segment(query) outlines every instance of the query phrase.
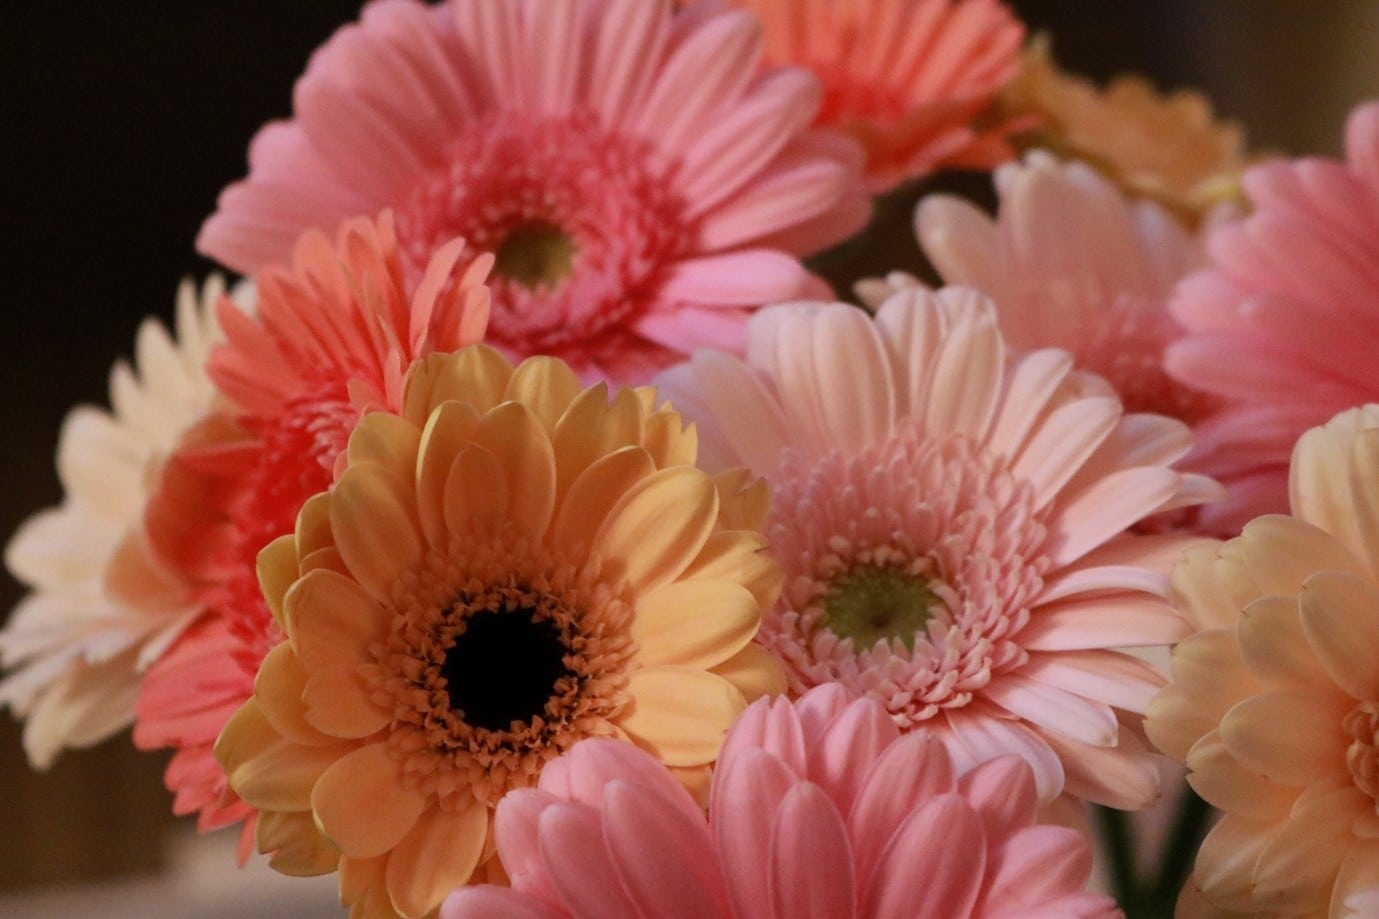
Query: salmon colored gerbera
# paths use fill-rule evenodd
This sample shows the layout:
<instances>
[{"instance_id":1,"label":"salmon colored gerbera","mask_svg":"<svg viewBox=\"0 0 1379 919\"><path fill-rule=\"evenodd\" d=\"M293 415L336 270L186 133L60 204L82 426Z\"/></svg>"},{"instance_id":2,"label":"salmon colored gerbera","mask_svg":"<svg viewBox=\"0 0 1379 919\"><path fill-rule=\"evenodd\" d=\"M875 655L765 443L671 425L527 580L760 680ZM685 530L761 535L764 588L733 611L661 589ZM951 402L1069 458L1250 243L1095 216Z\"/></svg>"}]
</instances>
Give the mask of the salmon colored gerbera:
<instances>
[{"instance_id":1,"label":"salmon colored gerbera","mask_svg":"<svg viewBox=\"0 0 1379 919\"><path fill-rule=\"evenodd\" d=\"M202 830L224 826L252 817L253 810L232 793L210 747L232 713L249 697L261 659L281 637L262 598L255 572L255 556L274 537L290 532L303 501L332 484L336 463L361 412L368 407L400 404L402 377L413 359L434 351L450 351L482 338L488 303L483 281L487 257L462 264L463 241L455 240L436 252L418 285L406 280L390 216L346 222L333 242L320 233L307 233L298 244L291 269L272 269L258 276L258 314L253 318L221 306L227 342L210 355L208 371L232 405L205 420L184 438L149 502L150 539L194 587L197 604L205 612L145 676L138 700L134 742L143 748L174 747L166 778L178 814L197 813ZM248 856L253 821L245 825L240 855Z\"/></svg>"},{"instance_id":2,"label":"salmon colored gerbera","mask_svg":"<svg viewBox=\"0 0 1379 919\"><path fill-rule=\"evenodd\" d=\"M779 571L760 552L761 535L733 525L761 519L763 489L738 490L740 474L716 481L694 466L695 440L672 410L652 408L653 393L621 388L610 402L604 384L582 391L572 369L554 358L533 358L513 369L494 348L478 346L421 361L410 374L400 414L371 412L352 434L344 470L333 489L306 502L294 535L274 541L259 558L260 577L275 622L286 637L265 658L251 699L238 711L218 741L217 754L238 794L261 810L260 844L285 873L321 873L339 865L341 894L359 916L426 916L470 877L501 878L488 831L493 808L509 790L534 784L545 763L584 737L605 736L633 741L671 766L695 773L714 761L726 729L751 698L780 688L779 666L750 640L779 590Z\"/></svg>"},{"instance_id":3,"label":"salmon colored gerbera","mask_svg":"<svg viewBox=\"0 0 1379 919\"><path fill-rule=\"evenodd\" d=\"M175 338L154 320L146 320L139 329L133 365L118 362L110 376L111 412L83 406L68 414L58 446L58 473L66 492L62 505L34 516L21 527L6 547L5 562L14 577L33 591L17 606L0 634L0 657L10 672L0 684L0 702L26 721L22 742L33 766L46 769L64 747L88 747L130 724L141 672L160 656L198 610L194 584L168 560L148 536L144 504L184 431L212 409L218 397L205 372L206 356L220 335L212 309L225 290L222 281L212 276L199 294L189 281L178 290Z\"/></svg>"},{"instance_id":4,"label":"salmon colored gerbera","mask_svg":"<svg viewBox=\"0 0 1379 919\"><path fill-rule=\"evenodd\" d=\"M560 919L637 916L647 919L1023 919L1109 919L1121 915L1109 897L1084 891L1093 863L1085 839L1072 828L1038 824L1034 782L1028 765L1014 755L996 759L959 778L944 745L922 731L902 735L876 701L851 697L835 684L813 689L797 702L759 700L730 730L716 771L708 820L666 770L635 748L596 739L583 742L545 771L537 788L517 791L500 803L496 824L499 852L513 874L513 888L477 887L459 891L446 901L441 919Z\"/></svg>"},{"instance_id":5,"label":"salmon colored gerbera","mask_svg":"<svg viewBox=\"0 0 1379 919\"><path fill-rule=\"evenodd\" d=\"M1190 538L1138 536L1125 531L1146 516L1210 496L1210 488L1170 467L1191 445L1182 423L1156 415L1126 414L1104 380L1074 371L1068 353L1052 349L1015 355L1005 349L991 303L975 291L951 287L939 292L901 291L882 305L875 318L844 304L791 304L768 308L751 321L747 361L708 351L662 376L664 391L698 425L709 467L746 465L769 481L773 498L765 533L787 579L782 600L765 615L759 641L782 658L793 694L830 681L879 701L901 728L928 728L943 740L961 771L1005 753L1018 752L1032 764L1041 799L1064 793L1123 808L1141 808L1157 794L1158 774L1136 718L1164 680L1156 669L1116 649L1168 643L1184 635L1188 625L1166 600L1166 570Z\"/></svg>"},{"instance_id":6,"label":"salmon colored gerbera","mask_svg":"<svg viewBox=\"0 0 1379 919\"><path fill-rule=\"evenodd\" d=\"M1167 367L1175 376L1224 400L1224 409L1198 429L1204 461L1229 490L1228 510L1238 526L1255 516L1287 510L1289 456L1299 435L1347 408L1379 400L1379 201L1379 102L1358 107L1346 123L1346 162L1313 157L1264 163L1249 170L1243 183L1253 211L1244 219L1221 227L1207 238L1212 265L1182 281L1171 307L1187 331L1167 351Z\"/></svg>"},{"instance_id":7,"label":"salmon colored gerbera","mask_svg":"<svg viewBox=\"0 0 1379 919\"><path fill-rule=\"evenodd\" d=\"M1198 631L1174 649L1171 685L1152 702L1147 723L1150 736L1161 749L1188 765L1192 787L1225 815L1203 842L1184 902L1193 908L1179 915L1222 915L1221 910L1252 916L1371 918L1379 891L1379 404L1347 411L1301 437L1294 453L1290 481L1293 516L1258 517L1232 541L1191 551L1174 573L1175 594Z\"/></svg>"},{"instance_id":8,"label":"salmon colored gerbera","mask_svg":"<svg viewBox=\"0 0 1379 919\"><path fill-rule=\"evenodd\" d=\"M999 119L989 111L994 97L1019 71L1019 51L1025 33L1022 24L998 0L733 0L760 15L765 31L765 58L772 63L805 65L819 76L824 86L823 105L814 123L847 132L861 141L868 153L867 176L873 191L880 192L943 167L988 169L1015 156L1004 136L1029 124L1029 119Z\"/></svg>"},{"instance_id":9,"label":"salmon colored gerbera","mask_svg":"<svg viewBox=\"0 0 1379 919\"><path fill-rule=\"evenodd\" d=\"M266 126L250 146L250 176L226 190L198 238L201 250L241 272L284 259L298 233L312 226L331 231L342 219L393 208L409 272L419 272L439 244L459 235L469 241L468 253L496 255L490 341L514 358L549 353L570 362L581 375L637 383L699 345L739 348L747 311L763 303L800 295L811 280L797 258L848 237L865 222L870 206L860 182L861 151L844 137L807 130L819 104L819 83L803 69L760 70L760 29L749 14L702 5L677 13L669 0L453 0L431 7L409 0L368 3L358 24L345 27L315 53L294 94L295 119Z\"/></svg>"},{"instance_id":10,"label":"salmon colored gerbera","mask_svg":"<svg viewBox=\"0 0 1379 919\"><path fill-rule=\"evenodd\" d=\"M1048 41L1041 36L1025 51L1020 74L1003 93L1002 107L1015 114L1037 114L1044 126L1023 139L1027 146L1048 148L1096 166L1133 195L1151 198L1193 221L1220 202L1238 199L1240 175L1245 163L1244 134L1237 124L1215 120L1209 100L1195 92L1179 91L1164 96L1140 76L1121 76L1102 89L1083 78L1065 73L1055 64Z\"/></svg>"}]
</instances>

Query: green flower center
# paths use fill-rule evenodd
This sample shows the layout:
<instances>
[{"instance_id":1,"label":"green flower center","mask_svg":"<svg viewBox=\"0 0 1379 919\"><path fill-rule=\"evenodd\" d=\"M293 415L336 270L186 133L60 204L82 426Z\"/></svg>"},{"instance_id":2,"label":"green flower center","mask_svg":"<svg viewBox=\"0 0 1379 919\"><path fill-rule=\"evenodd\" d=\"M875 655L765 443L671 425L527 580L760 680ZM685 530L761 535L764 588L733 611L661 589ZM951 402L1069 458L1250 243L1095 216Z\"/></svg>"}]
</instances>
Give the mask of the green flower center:
<instances>
[{"instance_id":1,"label":"green flower center","mask_svg":"<svg viewBox=\"0 0 1379 919\"><path fill-rule=\"evenodd\" d=\"M549 223L537 221L518 226L505 237L495 253L494 273L498 276L531 289L541 287L553 288L571 273L577 248L573 240L565 231Z\"/></svg>"},{"instance_id":2,"label":"green flower center","mask_svg":"<svg viewBox=\"0 0 1379 919\"><path fill-rule=\"evenodd\" d=\"M832 580L822 598L823 624L840 637L851 638L857 651L871 648L879 639L898 639L909 649L913 649L916 636L933 616L932 608L941 601L926 579L894 568L862 567L851 570Z\"/></svg>"}]
</instances>

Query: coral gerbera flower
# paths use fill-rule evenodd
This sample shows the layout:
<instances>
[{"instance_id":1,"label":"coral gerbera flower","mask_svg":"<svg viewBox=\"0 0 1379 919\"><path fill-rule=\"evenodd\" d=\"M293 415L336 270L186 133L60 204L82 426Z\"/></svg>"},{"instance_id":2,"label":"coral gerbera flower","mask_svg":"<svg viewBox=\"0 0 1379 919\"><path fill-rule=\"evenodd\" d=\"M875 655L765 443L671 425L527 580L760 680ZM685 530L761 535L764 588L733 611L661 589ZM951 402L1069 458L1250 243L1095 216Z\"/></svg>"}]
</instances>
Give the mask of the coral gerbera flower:
<instances>
[{"instance_id":1,"label":"coral gerbera flower","mask_svg":"<svg viewBox=\"0 0 1379 919\"><path fill-rule=\"evenodd\" d=\"M197 813L202 830L245 821L254 811L233 794L210 749L225 722L249 696L263 655L281 638L261 594L255 570L256 556L273 539L290 531L305 499L328 488L350 432L366 407L400 404L402 375L414 359L434 351L448 352L482 338L488 297L482 282L489 259L463 260L463 241L453 241L436 252L419 284L407 281L389 214L346 222L333 243L320 233L308 233L298 242L291 269L272 269L258 276L258 314L254 318L220 308L227 341L210 355L208 373L233 403L186 435L149 502L150 538L193 585L202 616L146 674L139 697L135 741L142 748L174 747L166 778L178 814ZM248 856L253 824L244 825L240 855Z\"/></svg>"},{"instance_id":2,"label":"coral gerbera flower","mask_svg":"<svg viewBox=\"0 0 1379 919\"><path fill-rule=\"evenodd\" d=\"M1136 735L1135 716L1163 682L1159 672L1116 648L1163 644L1184 635L1187 625L1165 599L1167 566L1190 538L1126 534L1126 529L1150 514L1200 500L1202 490L1169 465L1191 445L1187 427L1165 416L1127 415L1102 379L1074 371L1068 353L1050 349L1012 357L999 334L992 304L975 291L949 287L942 292L901 291L882 305L875 319L842 304L796 304L767 308L750 323L747 362L709 351L663 376L664 393L697 422L709 464L746 465L769 481L773 499L765 533L787 577L783 599L765 615L759 641L783 660L792 693L831 681L881 702L899 726L935 730L961 768L1015 751L1032 763L1042 800L1064 792L1122 808L1139 808L1155 798L1158 779L1152 756Z\"/></svg>"},{"instance_id":3,"label":"coral gerbera flower","mask_svg":"<svg viewBox=\"0 0 1379 919\"><path fill-rule=\"evenodd\" d=\"M535 783L545 763L586 736L609 736L635 742L672 767L698 771L714 760L726 729L751 698L779 687L779 665L752 643L762 610L779 594L779 572L760 552L760 532L729 525L761 515L760 489L739 492L740 475L715 481L694 465L695 437L668 408L652 409L653 394L622 388L610 402L604 384L582 391L572 370L554 358L532 358L514 369L492 348L476 345L449 356L430 357L412 369L400 414L377 412L365 416L351 437L344 470L333 489L304 504L294 535L275 540L259 558L260 578L275 621L287 638L266 656L253 695L225 728L216 749L237 793L262 810L260 843L287 873L328 870L339 856L342 898L361 915L424 916L473 875L498 877L488 833L492 809L510 790Z\"/></svg>"},{"instance_id":4,"label":"coral gerbera flower","mask_svg":"<svg viewBox=\"0 0 1379 919\"><path fill-rule=\"evenodd\" d=\"M1062 163L1043 151L1030 151L1020 163L1003 166L994 174L1000 209L994 219L964 200L942 194L922 198L915 214L916 233L927 256L946 283L975 286L994 299L1005 339L1018 351L1054 346L1071 352L1078 367L1098 374L1112 384L1127 411L1166 414L1193 427L1211 413L1218 400L1169 376L1164 366L1164 349L1184 333L1167 308L1177 280L1207 263L1203 235L1185 228L1162 207L1147 201L1133 201L1085 163ZM1224 529L1209 507L1200 509L1194 522L1199 530L1214 532ZM1197 469L1190 457L1183 468ZM1217 219L1228 217L1224 207Z\"/></svg>"},{"instance_id":5,"label":"coral gerbera flower","mask_svg":"<svg viewBox=\"0 0 1379 919\"><path fill-rule=\"evenodd\" d=\"M1180 90L1164 96L1141 76L1120 76L1102 90L1084 78L1063 72L1054 61L1048 41L1042 37L1031 43L1024 56L1019 76L1009 84L1002 96L1002 107L1012 114L1037 114L1043 127L1024 138L1028 146L1047 148L1096 166L1133 195L1155 199L1190 220L1203 215L1218 203L1238 198L1240 175L1245 163L1244 134L1237 124L1216 120L1209 100L1197 93Z\"/></svg>"},{"instance_id":6,"label":"coral gerbera flower","mask_svg":"<svg viewBox=\"0 0 1379 919\"><path fill-rule=\"evenodd\" d=\"M702 8L675 13L669 0L569 0L537 4L516 0L451 0L434 9L409 0L386 0L368 5L359 24L343 28L316 53L295 91L295 120L266 126L250 147L250 176L226 190L198 240L202 251L241 272L283 259L298 232L392 207L410 270L418 271L441 242L463 235L473 258L483 251L496 256L490 341L515 358L536 353L559 355L585 376L639 381L697 346L738 347L749 307L798 295L810 280L795 256L827 246L861 228L869 207L859 181L860 151L841 137L807 131L820 97L817 81L802 70L780 69L758 74L761 31L748 13Z\"/></svg>"},{"instance_id":7,"label":"coral gerbera flower","mask_svg":"<svg viewBox=\"0 0 1379 919\"><path fill-rule=\"evenodd\" d=\"M765 58L772 63L805 65L818 75L824 86L823 105L814 123L847 132L861 141L868 153L867 176L874 192L945 167L988 169L1015 156L1005 137L1013 130L1028 128L1028 119L992 118L989 110L995 96L1019 71L1019 51L1025 34L1021 22L996 0L733 0L760 15L765 31Z\"/></svg>"},{"instance_id":8,"label":"coral gerbera flower","mask_svg":"<svg viewBox=\"0 0 1379 919\"><path fill-rule=\"evenodd\" d=\"M48 768L63 747L85 747L104 739L131 723L140 673L165 650L198 608L193 586L150 541L144 522L145 501L180 436L216 403L217 395L204 370L206 355L220 334L211 309L225 288L214 275L198 293L189 281L178 290L175 337L150 318L138 330L135 364L117 363L110 380L112 411L83 407L70 412L59 440L57 466L66 493L61 505L34 516L19 529L6 548L5 565L32 592L15 609L0 636L0 657L11 672L0 684L0 701L26 721L23 738L26 753L36 768Z\"/></svg>"},{"instance_id":9,"label":"coral gerbera flower","mask_svg":"<svg viewBox=\"0 0 1379 919\"><path fill-rule=\"evenodd\" d=\"M596 739L583 742L546 769L537 788L515 791L500 804L496 822L497 848L513 875L513 888L477 887L455 892L442 908L441 919L510 917L641 916L650 919L791 919L795 917L947 919L1048 916L1063 919L1109 919L1120 914L1108 897L1083 891L1093 864L1085 839L1073 829L1036 823L1037 800L1030 767L1016 756L998 758L958 778L946 747L924 731L902 735L879 704L828 685L811 690L797 702L758 700L728 733L715 775L708 820L666 770L635 748Z\"/></svg>"},{"instance_id":10,"label":"coral gerbera flower","mask_svg":"<svg viewBox=\"0 0 1379 919\"><path fill-rule=\"evenodd\" d=\"M1175 595L1199 632L1181 642L1173 652L1172 683L1150 705L1147 728L1158 747L1188 765L1192 787L1225 815L1203 842L1185 899L1244 914L1295 917L1369 917L1379 893L1379 404L1344 412L1298 440L1291 471L1292 516L1269 515L1249 523L1235 540L1191 551L1173 573Z\"/></svg>"},{"instance_id":11,"label":"coral gerbera flower","mask_svg":"<svg viewBox=\"0 0 1379 919\"><path fill-rule=\"evenodd\" d=\"M1347 164L1312 158L1263 164L1246 172L1245 191L1254 209L1248 218L1215 231L1207 240L1213 267L1184 280L1171 305L1188 332L1167 350L1167 367L1175 376L1228 401L1218 416L1198 430L1205 461L1230 491L1230 510L1238 521L1287 510L1288 461L1297 437L1345 408L1379 399L1374 366L1379 346L1379 170L1379 102L1358 108L1347 123Z\"/></svg>"}]
</instances>

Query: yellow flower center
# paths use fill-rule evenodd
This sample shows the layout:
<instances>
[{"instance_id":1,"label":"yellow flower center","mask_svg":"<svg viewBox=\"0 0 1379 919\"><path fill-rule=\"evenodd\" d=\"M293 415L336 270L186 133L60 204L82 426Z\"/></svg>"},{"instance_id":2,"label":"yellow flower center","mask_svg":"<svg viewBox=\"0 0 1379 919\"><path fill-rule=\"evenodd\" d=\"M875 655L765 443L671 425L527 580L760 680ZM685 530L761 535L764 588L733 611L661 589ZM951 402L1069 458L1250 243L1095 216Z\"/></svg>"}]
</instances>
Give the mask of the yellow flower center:
<instances>
[{"instance_id":1,"label":"yellow flower center","mask_svg":"<svg viewBox=\"0 0 1379 919\"><path fill-rule=\"evenodd\" d=\"M1379 744L1379 706L1372 702L1361 702L1343 719L1343 729L1354 739L1347 751L1347 764L1356 786L1376 800L1376 808L1379 808L1379 752L1375 751Z\"/></svg>"},{"instance_id":2,"label":"yellow flower center","mask_svg":"<svg viewBox=\"0 0 1379 919\"><path fill-rule=\"evenodd\" d=\"M908 649L913 649L916 636L932 617L932 608L941 601L926 579L898 568L866 566L853 569L832 580L822 598L823 624L840 637L851 638L858 649L872 648L878 640L898 639Z\"/></svg>"}]
</instances>

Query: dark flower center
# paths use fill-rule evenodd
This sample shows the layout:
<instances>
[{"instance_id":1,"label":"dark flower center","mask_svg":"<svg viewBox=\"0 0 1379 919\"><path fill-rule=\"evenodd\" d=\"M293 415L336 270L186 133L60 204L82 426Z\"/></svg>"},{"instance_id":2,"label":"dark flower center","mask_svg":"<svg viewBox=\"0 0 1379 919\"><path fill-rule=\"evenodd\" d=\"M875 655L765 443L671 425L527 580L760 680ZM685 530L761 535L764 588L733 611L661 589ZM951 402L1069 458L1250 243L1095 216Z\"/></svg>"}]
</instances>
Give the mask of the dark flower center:
<instances>
[{"instance_id":1,"label":"dark flower center","mask_svg":"<svg viewBox=\"0 0 1379 919\"><path fill-rule=\"evenodd\" d=\"M571 237L559 227L543 221L535 221L515 227L496 248L494 270L495 274L533 290L543 287L553 288L572 272L576 247Z\"/></svg>"},{"instance_id":2,"label":"dark flower center","mask_svg":"<svg viewBox=\"0 0 1379 919\"><path fill-rule=\"evenodd\" d=\"M556 692L556 682L573 674L564 661L566 650L559 628L548 619L538 618L536 608L524 606L510 609L480 611L466 620L464 631L456 635L440 669L452 710L471 726L492 731L509 730L514 722L528 722L545 712L546 703Z\"/></svg>"}]
</instances>

